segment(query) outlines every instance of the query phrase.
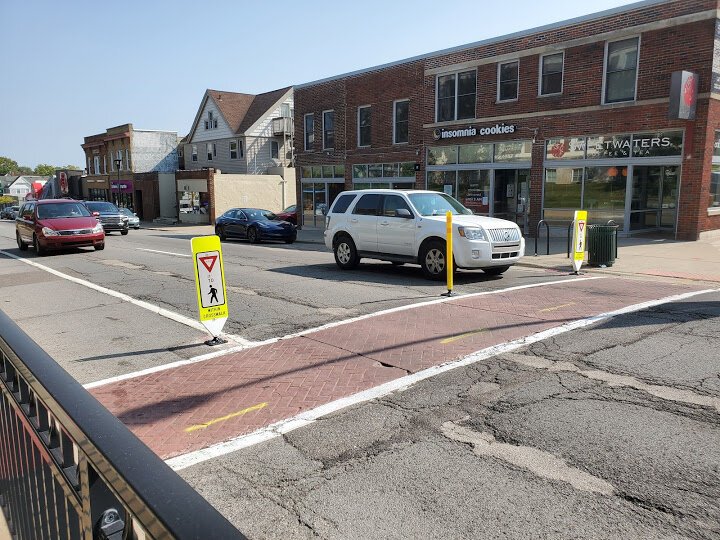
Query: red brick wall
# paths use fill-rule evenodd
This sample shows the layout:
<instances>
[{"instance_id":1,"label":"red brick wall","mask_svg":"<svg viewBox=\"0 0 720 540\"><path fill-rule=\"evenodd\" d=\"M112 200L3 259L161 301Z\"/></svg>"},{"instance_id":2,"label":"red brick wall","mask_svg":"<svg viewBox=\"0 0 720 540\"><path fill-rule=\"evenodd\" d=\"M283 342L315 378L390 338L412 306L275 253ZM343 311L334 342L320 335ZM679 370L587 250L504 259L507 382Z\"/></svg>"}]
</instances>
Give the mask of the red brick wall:
<instances>
[{"instance_id":1,"label":"red brick wall","mask_svg":"<svg viewBox=\"0 0 720 540\"><path fill-rule=\"evenodd\" d=\"M425 187L425 155L427 147L436 144L432 135L435 118L435 75L425 76L426 70L562 42L674 17L718 8L718 0L676 0L564 28L538 32L532 35L437 56L295 89L296 156L298 165L346 163L346 186L351 187L352 164L403 161L417 161L422 166L416 177L418 187ZM504 122L518 125L518 130L512 135L466 137L452 140L447 144L466 144L531 138L538 133L533 150L531 177L531 227L541 218L544 140L551 137L675 130L685 130L689 122L667 120L668 102L642 104L644 100L668 99L671 72L683 69L699 72L700 94L710 92L716 20L710 19L641 33L637 94L638 103L601 106L605 40L565 49L563 95L550 97L538 97L539 54L520 58L519 100L507 103L496 103L497 81L497 62L477 67L476 120L465 120L452 124L458 126L469 123L484 126L483 117L516 116ZM683 161L678 236L695 240L701 231L720 227L720 217L707 217L707 193L709 184L713 129L720 128L720 106L704 97L700 101L693 129L687 131L686 142L693 150ZM410 143L402 147L392 144L393 100L410 98ZM372 105L372 143L370 148L357 148L357 106ZM329 155L322 151L322 110L335 109L336 147ZM315 151L306 153L303 148L303 114L315 112ZM551 115L559 109L587 108L581 112Z\"/></svg>"}]
</instances>

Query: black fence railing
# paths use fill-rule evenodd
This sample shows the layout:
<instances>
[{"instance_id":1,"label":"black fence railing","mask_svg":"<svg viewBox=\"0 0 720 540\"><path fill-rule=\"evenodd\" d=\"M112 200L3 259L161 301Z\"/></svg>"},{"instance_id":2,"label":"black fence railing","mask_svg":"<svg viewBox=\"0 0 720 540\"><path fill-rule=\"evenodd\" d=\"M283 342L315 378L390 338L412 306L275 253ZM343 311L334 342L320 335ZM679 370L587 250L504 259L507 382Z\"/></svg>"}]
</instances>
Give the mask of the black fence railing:
<instances>
[{"instance_id":1,"label":"black fence railing","mask_svg":"<svg viewBox=\"0 0 720 540\"><path fill-rule=\"evenodd\" d=\"M243 535L107 410L33 341L4 313L0 310L0 508L15 540L109 539L114 540L147 539L245 539Z\"/></svg>"}]
</instances>

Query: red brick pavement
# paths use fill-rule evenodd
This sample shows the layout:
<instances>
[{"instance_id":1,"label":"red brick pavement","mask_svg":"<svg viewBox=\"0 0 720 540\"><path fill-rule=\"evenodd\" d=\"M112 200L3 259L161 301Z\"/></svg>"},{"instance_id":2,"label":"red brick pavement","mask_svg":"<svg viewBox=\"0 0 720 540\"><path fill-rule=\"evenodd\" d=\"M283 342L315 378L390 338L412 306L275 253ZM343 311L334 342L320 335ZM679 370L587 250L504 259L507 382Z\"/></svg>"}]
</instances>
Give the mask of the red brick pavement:
<instances>
[{"instance_id":1,"label":"red brick pavement","mask_svg":"<svg viewBox=\"0 0 720 540\"><path fill-rule=\"evenodd\" d=\"M501 293L458 298L442 303L388 313L204 361L94 388L91 392L160 456L166 459L233 438L329 402L376 386L404 375L460 358L478 350L512 340L572 321L638 303L699 289L695 287L609 278L510 291ZM205 428L187 433L186 428L226 416L262 403L268 403L263 408L217 422Z\"/></svg>"}]
</instances>

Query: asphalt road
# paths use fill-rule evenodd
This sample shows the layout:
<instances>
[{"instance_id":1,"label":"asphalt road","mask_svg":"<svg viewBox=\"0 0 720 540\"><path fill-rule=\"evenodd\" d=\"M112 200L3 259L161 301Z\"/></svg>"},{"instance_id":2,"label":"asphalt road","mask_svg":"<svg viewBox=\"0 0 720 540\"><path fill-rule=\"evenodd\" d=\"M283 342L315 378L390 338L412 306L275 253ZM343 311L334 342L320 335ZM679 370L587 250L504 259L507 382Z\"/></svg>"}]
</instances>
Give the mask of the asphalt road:
<instances>
[{"instance_id":1,"label":"asphalt road","mask_svg":"<svg viewBox=\"0 0 720 540\"><path fill-rule=\"evenodd\" d=\"M365 261L357 271L339 271L330 252L322 245L306 243L252 245L243 240L223 242L223 249L230 315L224 331L242 340L257 341L279 337L332 322L437 297L446 290L444 284L424 280L418 265L394 266L388 263ZM0 307L80 382L87 383L207 353L206 333L17 260L0 253ZM180 228L165 230L132 230L126 237L114 232L107 240L104 252L85 248L37 257L32 249L21 253L14 242L14 222L0 220L0 250L71 277L121 293L197 321L197 309L190 242L193 235L212 233L211 227ZM456 292L477 292L558 279L558 274L540 269L513 267L502 277L490 277L479 271L459 273L455 281Z\"/></svg>"},{"instance_id":2,"label":"asphalt road","mask_svg":"<svg viewBox=\"0 0 720 540\"><path fill-rule=\"evenodd\" d=\"M444 373L374 401L348 408L278 438L181 470L182 476L251 538L720 538L720 330L720 293L713 293L619 317ZM192 319L196 313L189 240L183 229L131 231L128 236L111 235L103 252L80 250L41 258L14 248L12 223L0 223L0 249L11 256L0 254L0 307L80 381L85 383L206 353L204 332L12 258L17 255L61 273L159 306ZM437 297L445 287L424 281L418 268L368 262L353 272L340 272L322 245L250 245L241 241L223 244L231 315L226 330L240 338L254 341L283 335L338 320ZM457 276L458 292L478 292L561 279L561 274L516 266L499 280L474 271Z\"/></svg>"}]
</instances>

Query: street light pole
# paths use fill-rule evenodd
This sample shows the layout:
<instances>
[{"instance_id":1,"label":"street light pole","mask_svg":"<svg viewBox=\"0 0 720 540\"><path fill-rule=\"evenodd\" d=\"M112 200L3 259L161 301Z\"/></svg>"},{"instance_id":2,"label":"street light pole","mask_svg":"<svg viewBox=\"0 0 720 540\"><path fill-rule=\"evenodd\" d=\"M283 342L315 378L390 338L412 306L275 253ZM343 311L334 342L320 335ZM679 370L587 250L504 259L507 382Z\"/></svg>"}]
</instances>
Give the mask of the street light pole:
<instances>
[{"instance_id":1,"label":"street light pole","mask_svg":"<svg viewBox=\"0 0 720 540\"><path fill-rule=\"evenodd\" d=\"M116 204L119 208L120 190L120 168L122 163L122 159L115 159L114 162L117 169L118 177L117 184L117 188L118 192L117 195ZM111 190L111 195L112 193L112 188Z\"/></svg>"}]
</instances>

